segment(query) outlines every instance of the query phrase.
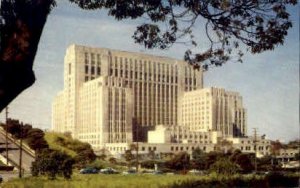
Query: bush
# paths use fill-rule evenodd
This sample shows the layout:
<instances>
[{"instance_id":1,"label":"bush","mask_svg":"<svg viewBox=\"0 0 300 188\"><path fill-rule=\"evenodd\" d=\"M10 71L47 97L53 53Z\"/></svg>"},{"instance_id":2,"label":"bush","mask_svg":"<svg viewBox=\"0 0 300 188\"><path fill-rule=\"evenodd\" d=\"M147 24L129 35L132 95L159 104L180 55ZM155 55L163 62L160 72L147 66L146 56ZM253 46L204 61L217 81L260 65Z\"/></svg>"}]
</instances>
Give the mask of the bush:
<instances>
[{"instance_id":1,"label":"bush","mask_svg":"<svg viewBox=\"0 0 300 188\"><path fill-rule=\"evenodd\" d=\"M96 156L90 144L81 142L82 141L72 139L68 137L61 136L57 136L55 140L55 142L62 146L66 147L66 148L75 152L76 154L75 158L74 156L75 163L78 168L82 168L83 167L87 164L90 163L96 159Z\"/></svg>"},{"instance_id":2,"label":"bush","mask_svg":"<svg viewBox=\"0 0 300 188\"><path fill-rule=\"evenodd\" d=\"M190 163L190 159L189 155L185 152L181 152L177 154L172 158L172 159L166 162L165 163L165 167L169 168L170 169L179 171L183 170L187 170L189 167Z\"/></svg>"},{"instance_id":3,"label":"bush","mask_svg":"<svg viewBox=\"0 0 300 188\"><path fill-rule=\"evenodd\" d=\"M37 156L36 161L32 163L32 169L31 167L32 175L34 176L43 175L47 175L49 179L55 179L56 175L60 175L67 179L71 178L74 161L70 156L64 153L57 151L48 149L42 150L44 151L39 152Z\"/></svg>"},{"instance_id":4,"label":"bush","mask_svg":"<svg viewBox=\"0 0 300 188\"><path fill-rule=\"evenodd\" d=\"M240 169L238 165L230 161L229 159L225 158L221 158L212 165L211 164L210 171L213 172L214 172L218 174L227 175L232 175L238 173L238 172Z\"/></svg>"}]
</instances>

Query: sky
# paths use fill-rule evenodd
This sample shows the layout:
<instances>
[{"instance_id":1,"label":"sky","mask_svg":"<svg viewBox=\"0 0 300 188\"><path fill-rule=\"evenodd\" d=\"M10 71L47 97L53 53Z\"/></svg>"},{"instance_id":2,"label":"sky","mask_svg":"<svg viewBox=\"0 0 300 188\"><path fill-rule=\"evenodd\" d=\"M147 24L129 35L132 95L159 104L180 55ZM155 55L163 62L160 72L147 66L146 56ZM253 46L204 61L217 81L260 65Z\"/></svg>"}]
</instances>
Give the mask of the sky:
<instances>
[{"instance_id":1,"label":"sky","mask_svg":"<svg viewBox=\"0 0 300 188\"><path fill-rule=\"evenodd\" d=\"M67 47L72 44L77 44L98 47L102 47L121 50L144 53L182 59L187 46L177 44L167 50L148 50L135 43L131 37L137 25L145 21L141 19L132 21L128 20L119 22L108 16L105 11L88 11L82 10L66 1L67 0L60 0L49 16L43 32L34 64L34 69L37 79L34 85L18 96L9 106L9 117L17 119L25 123L30 123L35 127L46 129L51 129L51 104L56 94L63 89L63 65L64 55ZM278 46L275 50L254 55L250 54L245 54L243 63L239 63L229 62L221 67L213 68L204 73L204 87L220 87L229 90L239 92L243 98L243 102L244 106L247 110L248 122L248 135L253 135L253 128L258 128L258 134L266 134L267 138L284 142L295 139L299 139L300 128L299 127L299 5L290 9L292 19L294 26L289 33L283 46ZM200 49L206 47L207 39L202 38L203 33L198 32L197 38L201 40L199 47ZM0 121L4 120L4 110L0 115ZM201 25L197 25L196 29L201 31Z\"/></svg>"}]
</instances>

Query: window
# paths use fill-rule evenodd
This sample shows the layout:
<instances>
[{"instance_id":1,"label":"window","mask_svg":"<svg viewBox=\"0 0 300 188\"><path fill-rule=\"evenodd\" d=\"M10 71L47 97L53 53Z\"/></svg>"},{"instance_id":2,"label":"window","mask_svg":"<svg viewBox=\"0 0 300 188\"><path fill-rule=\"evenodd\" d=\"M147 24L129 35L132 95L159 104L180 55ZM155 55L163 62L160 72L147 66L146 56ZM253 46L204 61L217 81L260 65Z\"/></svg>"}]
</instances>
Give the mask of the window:
<instances>
[{"instance_id":1,"label":"window","mask_svg":"<svg viewBox=\"0 0 300 188\"><path fill-rule=\"evenodd\" d=\"M88 64L89 60L88 59L88 53L85 53L85 64Z\"/></svg>"},{"instance_id":2,"label":"window","mask_svg":"<svg viewBox=\"0 0 300 188\"><path fill-rule=\"evenodd\" d=\"M87 69L89 69L87 64L86 66L85 64L85 74L88 74L89 72L89 70Z\"/></svg>"}]
</instances>

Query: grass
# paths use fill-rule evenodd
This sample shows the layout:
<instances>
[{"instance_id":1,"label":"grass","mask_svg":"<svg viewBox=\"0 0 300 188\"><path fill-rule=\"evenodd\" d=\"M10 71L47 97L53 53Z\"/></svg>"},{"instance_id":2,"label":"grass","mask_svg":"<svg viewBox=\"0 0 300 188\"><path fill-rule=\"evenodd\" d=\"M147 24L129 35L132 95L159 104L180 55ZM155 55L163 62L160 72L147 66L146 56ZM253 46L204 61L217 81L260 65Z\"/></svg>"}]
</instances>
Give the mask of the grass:
<instances>
[{"instance_id":1,"label":"grass","mask_svg":"<svg viewBox=\"0 0 300 188\"><path fill-rule=\"evenodd\" d=\"M56 150L64 152L72 157L74 157L78 154L76 152L68 148L63 146L59 143L57 142L58 138L61 138L68 141L72 139L68 137L67 137L60 133L47 132L44 137L48 144L50 149Z\"/></svg>"},{"instance_id":2,"label":"grass","mask_svg":"<svg viewBox=\"0 0 300 188\"><path fill-rule=\"evenodd\" d=\"M90 175L83 175L77 174L72 177L72 180L66 180L59 178L55 180L50 181L45 177L35 177L25 178L21 180L17 179L6 183L1 186L4 188L52 188L56 187L69 188L158 188L169 187L175 183L179 184L185 181L191 181L196 180L196 176L167 175L105 175L100 174Z\"/></svg>"},{"instance_id":3,"label":"grass","mask_svg":"<svg viewBox=\"0 0 300 188\"><path fill-rule=\"evenodd\" d=\"M148 174L132 175L110 175L96 174L90 175L74 174L71 180L65 180L61 178L57 178L56 180L49 180L45 177L31 177L20 179L15 179L5 183L0 187L7 188L57 188L55 187L64 188L164 188L168 187L175 188L205 188L209 187L220 188L245 187L250 187L254 188L258 187L262 188L277 187L298 187L299 174L294 174L293 176L289 176L275 177L277 176L270 177L254 175L246 175L220 176L213 174L206 176L184 175L152 175Z\"/></svg>"}]
</instances>

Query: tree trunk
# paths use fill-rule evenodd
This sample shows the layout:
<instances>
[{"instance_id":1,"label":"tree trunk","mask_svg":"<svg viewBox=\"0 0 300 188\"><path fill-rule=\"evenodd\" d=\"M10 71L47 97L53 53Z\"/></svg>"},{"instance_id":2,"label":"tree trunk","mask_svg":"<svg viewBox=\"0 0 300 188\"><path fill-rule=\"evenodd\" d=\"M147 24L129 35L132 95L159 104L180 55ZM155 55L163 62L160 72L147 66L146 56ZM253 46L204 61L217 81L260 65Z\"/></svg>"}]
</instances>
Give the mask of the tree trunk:
<instances>
[{"instance_id":1,"label":"tree trunk","mask_svg":"<svg viewBox=\"0 0 300 188\"><path fill-rule=\"evenodd\" d=\"M40 39L47 17L50 12L51 8L54 4L54 0L19 0L15 1L7 0L1 0L2 3L1 8L1 15L4 21L1 26L1 40L0 63L0 112L15 98L23 91L35 82L35 77L32 69L34 60Z\"/></svg>"}]
</instances>

